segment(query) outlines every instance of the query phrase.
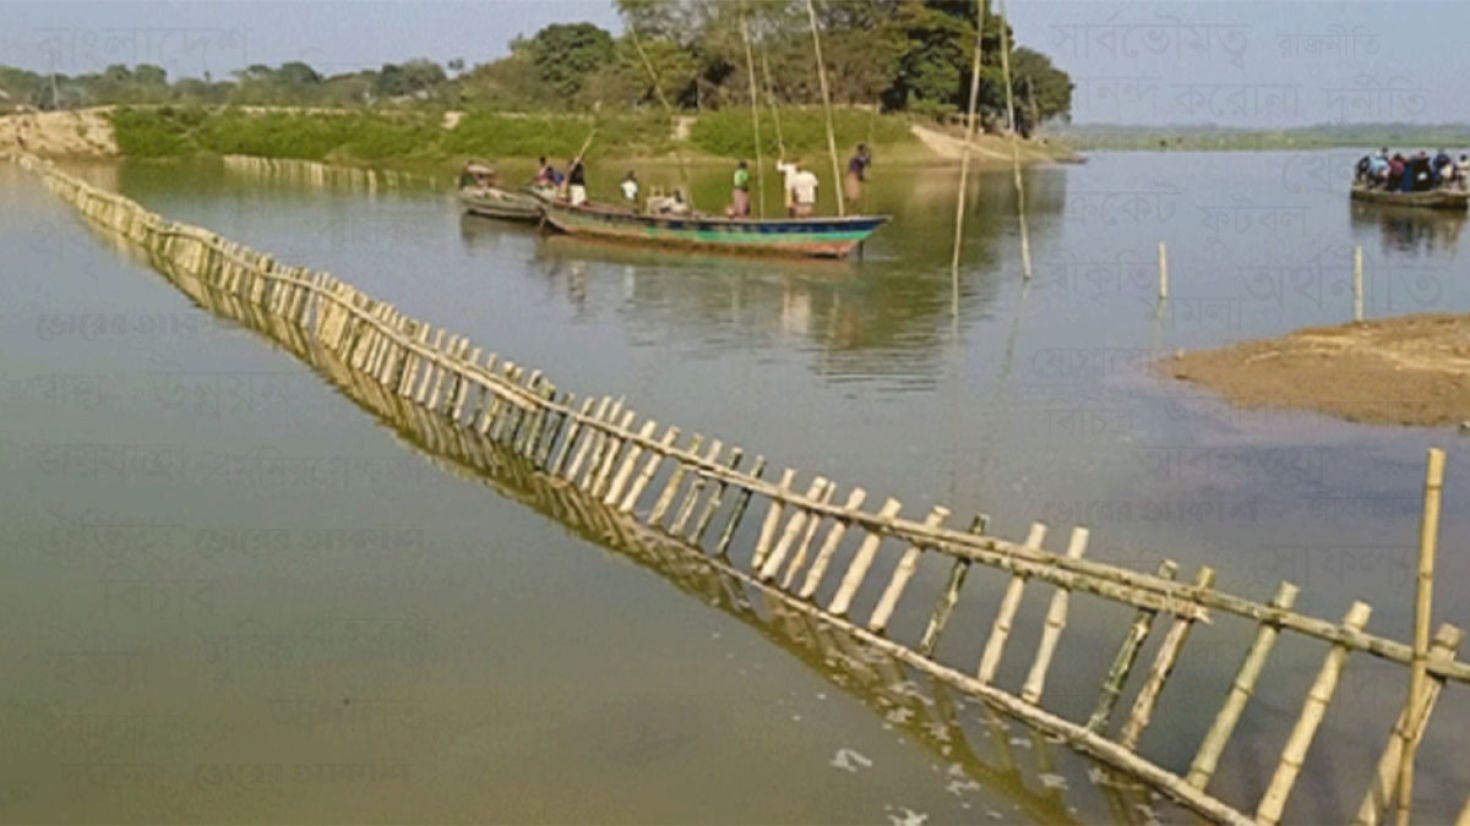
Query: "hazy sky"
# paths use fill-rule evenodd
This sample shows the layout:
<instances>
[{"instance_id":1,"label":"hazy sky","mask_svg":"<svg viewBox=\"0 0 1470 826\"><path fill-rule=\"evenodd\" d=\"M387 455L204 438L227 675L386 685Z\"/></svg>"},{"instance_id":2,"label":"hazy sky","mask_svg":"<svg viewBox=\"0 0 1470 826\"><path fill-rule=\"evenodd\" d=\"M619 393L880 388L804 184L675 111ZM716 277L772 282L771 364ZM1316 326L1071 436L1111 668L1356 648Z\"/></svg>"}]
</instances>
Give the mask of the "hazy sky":
<instances>
[{"instance_id":1,"label":"hazy sky","mask_svg":"<svg viewBox=\"0 0 1470 826\"><path fill-rule=\"evenodd\" d=\"M1329 122L1470 122L1470 2L1147 2L1012 0L1008 4L1018 41L1048 54L1076 80L1073 114L1077 123L1200 124L1279 126ZM0 63L73 74L94 71L112 63L158 62L174 77L212 72L217 77L248 64L303 60L329 73L426 56L442 62L460 56L472 64L505 54L509 40L551 22L589 20L611 29L619 28L610 0L480 0L476 2L150 2L143 0L68 2L0 2Z\"/></svg>"}]
</instances>

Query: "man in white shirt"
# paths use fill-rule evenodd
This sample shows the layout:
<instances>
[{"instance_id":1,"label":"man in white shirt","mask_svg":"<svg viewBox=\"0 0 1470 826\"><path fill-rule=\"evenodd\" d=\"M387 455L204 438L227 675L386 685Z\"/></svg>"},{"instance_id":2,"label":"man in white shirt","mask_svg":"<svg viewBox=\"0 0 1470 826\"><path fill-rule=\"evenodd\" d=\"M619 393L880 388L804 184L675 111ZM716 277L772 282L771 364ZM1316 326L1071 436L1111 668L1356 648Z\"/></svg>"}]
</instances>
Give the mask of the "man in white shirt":
<instances>
[{"instance_id":1,"label":"man in white shirt","mask_svg":"<svg viewBox=\"0 0 1470 826\"><path fill-rule=\"evenodd\" d=\"M639 190L639 184L633 170L629 170L626 176L620 184L620 188L626 202L630 205L636 206L638 200Z\"/></svg>"},{"instance_id":2,"label":"man in white shirt","mask_svg":"<svg viewBox=\"0 0 1470 826\"><path fill-rule=\"evenodd\" d=\"M794 195L794 180L799 171L800 159L795 159L789 163L779 159L776 165L777 170L783 177L783 193L784 199L783 204L789 215L794 215L795 200Z\"/></svg>"},{"instance_id":3,"label":"man in white shirt","mask_svg":"<svg viewBox=\"0 0 1470 826\"><path fill-rule=\"evenodd\" d=\"M793 199L792 214L796 217L808 217L813 215L818 196L819 180L816 175L809 170L803 168L798 170L791 180L791 187L793 191Z\"/></svg>"}]
</instances>

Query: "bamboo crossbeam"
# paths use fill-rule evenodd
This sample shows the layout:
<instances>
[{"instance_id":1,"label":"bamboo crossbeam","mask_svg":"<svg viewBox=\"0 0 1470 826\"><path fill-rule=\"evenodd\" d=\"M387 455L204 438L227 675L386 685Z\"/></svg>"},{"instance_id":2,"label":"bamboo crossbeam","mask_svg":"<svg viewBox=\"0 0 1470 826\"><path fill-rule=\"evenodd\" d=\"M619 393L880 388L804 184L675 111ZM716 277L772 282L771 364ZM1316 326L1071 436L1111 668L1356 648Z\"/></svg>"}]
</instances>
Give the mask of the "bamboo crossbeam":
<instances>
[{"instance_id":1,"label":"bamboo crossbeam","mask_svg":"<svg viewBox=\"0 0 1470 826\"><path fill-rule=\"evenodd\" d=\"M1043 633L1033 665L1023 686L1022 699L1033 704L1039 703L1044 689L1046 675L1063 631L1067 622L1068 606L1070 591L1058 588L1053 595L1046 614ZM1088 529L1079 526L1074 528L1066 554L1067 558L1078 559L1085 553L1089 535Z\"/></svg>"},{"instance_id":2,"label":"bamboo crossbeam","mask_svg":"<svg viewBox=\"0 0 1470 826\"><path fill-rule=\"evenodd\" d=\"M977 669L977 680L987 684L992 682L1001 661L1003 650L1022 599L1026 578L1024 574L1016 572L1009 581L994 621ZM1039 549L1044 542L1047 526L1039 522L1032 522L1025 544L1028 549Z\"/></svg>"},{"instance_id":3,"label":"bamboo crossbeam","mask_svg":"<svg viewBox=\"0 0 1470 826\"><path fill-rule=\"evenodd\" d=\"M1256 809L1256 820L1268 826L1279 823L1286 804L1319 726L1334 695L1343 666L1349 654L1348 649L1339 645L1332 647L1326 656L1315 682L1309 691L1300 714L1287 741L1274 774ZM1360 631L1365 626L1371 613L1371 606L1362 602L1354 602L1343 620L1344 627Z\"/></svg>"},{"instance_id":4,"label":"bamboo crossbeam","mask_svg":"<svg viewBox=\"0 0 1470 826\"><path fill-rule=\"evenodd\" d=\"M1363 826L1375 826L1380 822L1380 816L1394 800L1406 741L1421 740L1444 683L1443 679L1431 678L1425 685L1414 708L1417 725L1417 731L1409 731L1408 709L1401 711L1390 733L1371 785L1360 804L1354 823ZM1429 652L1429 657L1441 661L1452 660L1463 639L1463 632L1455 626L1443 623L1437 631Z\"/></svg>"},{"instance_id":5,"label":"bamboo crossbeam","mask_svg":"<svg viewBox=\"0 0 1470 826\"><path fill-rule=\"evenodd\" d=\"M1250 698L1280 631L1279 626L1269 623L1262 623L1228 691L1227 696L1210 729L1201 743L1186 778L1187 782L1200 789L1206 789L1220 758ZM1296 585L1284 581L1278 585L1271 604L1284 612L1291 610L1299 591Z\"/></svg>"}]
</instances>

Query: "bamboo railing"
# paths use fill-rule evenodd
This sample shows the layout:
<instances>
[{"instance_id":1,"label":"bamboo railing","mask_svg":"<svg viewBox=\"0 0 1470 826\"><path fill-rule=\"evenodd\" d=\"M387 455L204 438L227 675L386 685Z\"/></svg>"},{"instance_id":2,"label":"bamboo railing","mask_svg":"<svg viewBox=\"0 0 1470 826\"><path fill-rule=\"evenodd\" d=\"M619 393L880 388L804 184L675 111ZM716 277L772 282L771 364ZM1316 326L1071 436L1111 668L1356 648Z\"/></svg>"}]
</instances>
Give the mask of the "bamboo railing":
<instances>
[{"instance_id":1,"label":"bamboo railing","mask_svg":"<svg viewBox=\"0 0 1470 826\"><path fill-rule=\"evenodd\" d=\"M331 355L387 400L432 424L437 444L478 457L511 455L557 485L571 489L612 535L654 531L688 554L762 595L773 609L800 616L1019 719L1117 770L1130 774L1206 818L1221 823L1279 822L1350 655L1366 654L1422 674L1397 721L1359 811L1359 822L1377 822L1396 793L1397 781L1445 687L1470 683L1470 665L1456 659L1460 630L1443 625L1429 653L1364 631L1370 608L1359 602L1338 623L1293 612L1296 586L1283 582L1268 603L1215 590L1213 569L1203 566L1188 584L1174 581L1177 566L1166 559L1153 574L1086 559L1088 529L1074 528L1065 553L1046 549L1046 526L1036 523L1021 544L990 535L983 514L963 530L943 526L950 510L935 505L922 520L906 519L896 498L873 510L862 487L838 497L838 483L817 475L803 486L795 469L784 469L775 483L762 478L768 461L758 456L748 472L740 469L746 450L696 433L682 440L680 430L640 417L619 398L576 399L541 374L474 347L468 339L406 316L327 273L278 264L270 257L193 226L168 221L124 197L99 190L30 155L15 158L95 225L143 247L161 271L206 285L214 296ZM1327 643L1325 658L1264 795L1251 810L1219 799L1207 790L1225 747L1254 694L1276 639L1286 631ZM1245 620L1257 627L1254 640L1185 776L1154 762L1138 749L1196 623L1212 621L1219 614ZM1087 594L1135 609L1087 722L1068 720L1041 707L1048 668L1062 641L1072 594ZM979 664L968 668L941 662L934 656L970 570L976 563L1011 575ZM1019 692L994 684L1021 599L1032 582L1053 587L1041 640ZM951 571L918 641L909 643L888 636L897 605L912 595L917 565L929 553L950 559ZM1154 625L1169 627L1116 736L1108 735L1113 712ZM861 592L885 561L884 543L902 548L866 619L850 616ZM856 534L856 549L839 562L847 535ZM757 529L743 523L752 508L763 514Z\"/></svg>"}]
</instances>

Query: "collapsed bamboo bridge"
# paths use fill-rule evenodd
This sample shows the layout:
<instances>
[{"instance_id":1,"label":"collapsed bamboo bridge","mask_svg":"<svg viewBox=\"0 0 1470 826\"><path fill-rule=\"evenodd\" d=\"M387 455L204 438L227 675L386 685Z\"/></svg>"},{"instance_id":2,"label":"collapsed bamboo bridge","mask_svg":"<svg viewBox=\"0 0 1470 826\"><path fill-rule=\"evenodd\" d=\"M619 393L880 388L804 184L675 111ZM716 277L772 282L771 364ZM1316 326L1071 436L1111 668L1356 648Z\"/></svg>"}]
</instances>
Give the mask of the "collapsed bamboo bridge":
<instances>
[{"instance_id":1,"label":"collapsed bamboo bridge","mask_svg":"<svg viewBox=\"0 0 1470 826\"><path fill-rule=\"evenodd\" d=\"M1208 565L1179 582L1177 564L1164 560L1153 573L1086 560L1089 531L1075 527L1061 552L1047 549L1047 526L1035 522L1022 543L990 535L983 515L961 528L947 527L950 510L937 505L920 519L902 515L902 503L889 497L874 509L864 488L852 487L840 498L836 481L786 468L771 482L766 458L756 455L746 471L743 448L641 418L619 398L578 398L554 385L545 374L485 352L469 340L412 318L327 273L285 264L201 228L167 220L120 195L100 190L31 155L13 158L94 225L144 249L154 265L179 284L188 279L207 291L209 305L312 352L329 353L336 375L399 419L412 421L425 449L475 467L516 462L535 484L565 492L559 501L628 544L658 543L759 594L770 610L793 616L987 704L1116 770L1131 775L1203 817L1219 823L1279 823L1351 655L1361 654L1401 667L1411 691L1396 719L1383 721L1387 738L1354 818L1360 824L1390 819L1399 788L1412 788L1413 755L1444 689L1470 686L1470 664L1456 658L1463 633L1449 623L1438 627L1431 646L1405 644L1365 631L1371 607L1356 601L1339 622L1295 612L1298 587L1283 581L1266 603L1217 590ZM1323 642L1325 654L1265 790L1254 804L1225 801L1209 791L1223 755L1253 697L1270 654L1283 633ZM1251 624L1256 631L1212 724L1183 773L1158 764L1138 749L1195 625L1223 617ZM1064 632L1073 593L1096 597L1133 610L1087 720L1069 720L1045 708L1047 676ZM976 564L1010 575L979 663L942 663L935 652ZM1033 583L1051 587L1044 628L1019 691L995 683L1024 594ZM904 598L934 605L919 639L901 640L889 634L889 623ZM937 554L951 563L943 590L922 597L909 589L924 556ZM852 615L864 586L878 601L865 618ZM1150 663L1139 671L1145 643L1157 631L1164 634ZM1120 711L1120 701L1135 683L1132 705ZM1457 823L1470 826L1470 800Z\"/></svg>"}]
</instances>

